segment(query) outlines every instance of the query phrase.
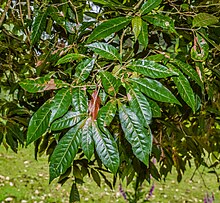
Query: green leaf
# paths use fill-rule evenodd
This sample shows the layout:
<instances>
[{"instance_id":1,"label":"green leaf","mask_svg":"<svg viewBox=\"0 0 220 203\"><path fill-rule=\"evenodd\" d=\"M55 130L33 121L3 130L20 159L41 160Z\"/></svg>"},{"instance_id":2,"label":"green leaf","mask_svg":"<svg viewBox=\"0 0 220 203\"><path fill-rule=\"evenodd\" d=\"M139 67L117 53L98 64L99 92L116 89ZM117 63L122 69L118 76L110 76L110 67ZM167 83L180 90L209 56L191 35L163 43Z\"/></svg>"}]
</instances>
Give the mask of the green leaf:
<instances>
[{"instance_id":1,"label":"green leaf","mask_svg":"<svg viewBox=\"0 0 220 203\"><path fill-rule=\"evenodd\" d=\"M135 113L125 106L121 104L119 104L119 115L121 123L122 128L125 134L125 137L131 145L132 146L132 150L135 156L147 166L148 166L149 162L149 157L151 152L152 146L152 135L150 129L151 128L147 128L143 127L143 126L138 118Z\"/></svg>"},{"instance_id":2,"label":"green leaf","mask_svg":"<svg viewBox=\"0 0 220 203\"><path fill-rule=\"evenodd\" d=\"M89 47L92 50L97 54L107 59L114 60L122 61L121 60L121 58L119 53L117 49L113 46L109 44L100 42L95 42L97 43L93 43L85 46Z\"/></svg>"},{"instance_id":3,"label":"green leaf","mask_svg":"<svg viewBox=\"0 0 220 203\"><path fill-rule=\"evenodd\" d=\"M75 73L75 77L76 77L78 82L82 82L86 80L89 77L90 73L94 66L95 59L89 59L91 58L87 59L86 59L79 63L76 68Z\"/></svg>"},{"instance_id":4,"label":"green leaf","mask_svg":"<svg viewBox=\"0 0 220 203\"><path fill-rule=\"evenodd\" d=\"M52 110L51 118L50 122L51 122L56 119L64 115L68 110L71 104L71 96L70 89L68 88L64 88L60 90L59 90L55 96L52 100L51 105L51 112Z\"/></svg>"},{"instance_id":5,"label":"green leaf","mask_svg":"<svg viewBox=\"0 0 220 203\"><path fill-rule=\"evenodd\" d=\"M98 124L94 121L92 121L92 127L93 141L94 139L96 151L103 164L113 173L115 174L117 172L119 165L120 162L118 149L116 143L111 135L107 135L101 132L97 125ZM106 130L107 132L107 129Z\"/></svg>"},{"instance_id":6,"label":"green leaf","mask_svg":"<svg viewBox=\"0 0 220 203\"><path fill-rule=\"evenodd\" d=\"M117 110L116 101L117 100L110 100L108 103L99 110L98 115L97 122L100 129L102 129L104 127L109 126L115 116Z\"/></svg>"},{"instance_id":7,"label":"green leaf","mask_svg":"<svg viewBox=\"0 0 220 203\"><path fill-rule=\"evenodd\" d=\"M50 175L50 182L57 177L62 174L66 172L66 171L70 166L78 150L79 143L78 132L81 126L81 123L78 123L78 124L71 128L61 139L55 149L50 159L49 171Z\"/></svg>"},{"instance_id":8,"label":"green leaf","mask_svg":"<svg viewBox=\"0 0 220 203\"><path fill-rule=\"evenodd\" d=\"M69 198L69 202L72 203L78 201L80 201L80 196L76 183L73 183L71 189Z\"/></svg>"},{"instance_id":9,"label":"green leaf","mask_svg":"<svg viewBox=\"0 0 220 203\"><path fill-rule=\"evenodd\" d=\"M110 72L104 71L102 72L100 72L100 74L103 86L105 90L109 95L114 96L118 93L119 88L121 85L121 84L120 80L116 79Z\"/></svg>"},{"instance_id":10,"label":"green leaf","mask_svg":"<svg viewBox=\"0 0 220 203\"><path fill-rule=\"evenodd\" d=\"M171 70L170 70L166 67L153 61L145 60L138 60L133 62L127 65L128 68L133 70L146 76L153 78L165 78L174 75L178 75L178 74Z\"/></svg>"},{"instance_id":11,"label":"green leaf","mask_svg":"<svg viewBox=\"0 0 220 203\"><path fill-rule=\"evenodd\" d=\"M10 135L9 134L13 137L17 139L23 144L24 144L24 136L20 128L22 127L20 126L16 123L12 123L8 121L6 125L7 133L8 134L6 136Z\"/></svg>"},{"instance_id":12,"label":"green leaf","mask_svg":"<svg viewBox=\"0 0 220 203\"><path fill-rule=\"evenodd\" d=\"M158 104L154 101L150 99L148 99L149 104L151 108L152 113L152 117L161 117L161 110Z\"/></svg>"},{"instance_id":13,"label":"green leaf","mask_svg":"<svg viewBox=\"0 0 220 203\"><path fill-rule=\"evenodd\" d=\"M82 113L87 113L88 111L88 96L86 95L86 91L81 89L82 88L74 88L72 91L72 105L74 109L74 111Z\"/></svg>"},{"instance_id":14,"label":"green leaf","mask_svg":"<svg viewBox=\"0 0 220 203\"><path fill-rule=\"evenodd\" d=\"M81 54L75 53L70 53L72 54L68 54L64 56L58 60L55 66L66 63L71 62L75 60L77 60L77 61L82 59L83 58L87 56Z\"/></svg>"},{"instance_id":15,"label":"green leaf","mask_svg":"<svg viewBox=\"0 0 220 203\"><path fill-rule=\"evenodd\" d=\"M30 120L27 133L27 145L41 137L47 130L49 126L51 111L51 105L49 100L43 104L34 114Z\"/></svg>"},{"instance_id":16,"label":"green leaf","mask_svg":"<svg viewBox=\"0 0 220 203\"><path fill-rule=\"evenodd\" d=\"M132 30L134 34L135 38L135 42L136 41L141 31L142 27L142 20L140 16L134 16L136 17L132 18Z\"/></svg>"},{"instance_id":17,"label":"green leaf","mask_svg":"<svg viewBox=\"0 0 220 203\"><path fill-rule=\"evenodd\" d=\"M213 46L219 51L220 51L220 46L217 44L212 40L208 38L208 36L201 32L198 32L203 38Z\"/></svg>"},{"instance_id":18,"label":"green leaf","mask_svg":"<svg viewBox=\"0 0 220 203\"><path fill-rule=\"evenodd\" d=\"M190 65L183 62L179 60L175 59L174 62L183 72L184 73L187 75L193 80L203 89L204 87L203 83L200 78L198 74L195 69L191 68L193 67L191 66Z\"/></svg>"},{"instance_id":19,"label":"green leaf","mask_svg":"<svg viewBox=\"0 0 220 203\"><path fill-rule=\"evenodd\" d=\"M81 136L81 146L84 153L88 160L90 160L94 152L94 142L92 138L93 134L92 123L92 119L90 118L88 118L85 122L81 130L82 131Z\"/></svg>"},{"instance_id":20,"label":"green leaf","mask_svg":"<svg viewBox=\"0 0 220 203\"><path fill-rule=\"evenodd\" d=\"M174 66L172 64L168 64L167 63L168 67L172 68L175 72L177 72L179 76L177 77L172 77L172 78L174 82L177 87L178 91L180 94L182 98L192 109L195 114L195 109L196 105L195 96L189 82L185 76Z\"/></svg>"},{"instance_id":21,"label":"green leaf","mask_svg":"<svg viewBox=\"0 0 220 203\"><path fill-rule=\"evenodd\" d=\"M150 106L145 96L141 93L139 89L136 88L129 85L126 85L126 90L129 103L131 109L136 115L139 119L142 125L145 126L147 125L145 124L150 124L152 117L151 107Z\"/></svg>"},{"instance_id":22,"label":"green leaf","mask_svg":"<svg viewBox=\"0 0 220 203\"><path fill-rule=\"evenodd\" d=\"M142 21L142 25L140 33L138 37L138 40L140 44L144 46L144 48L147 48L148 44L148 24L144 21Z\"/></svg>"},{"instance_id":23,"label":"green leaf","mask_svg":"<svg viewBox=\"0 0 220 203\"><path fill-rule=\"evenodd\" d=\"M91 168L91 172L93 179L100 188L101 185L101 179L97 171Z\"/></svg>"},{"instance_id":24,"label":"green leaf","mask_svg":"<svg viewBox=\"0 0 220 203\"><path fill-rule=\"evenodd\" d=\"M44 11L39 11L34 13L36 13L36 17L35 15L34 20L31 26L32 31L31 34L31 43L32 45L36 44L39 40L46 26L47 9Z\"/></svg>"},{"instance_id":25,"label":"green leaf","mask_svg":"<svg viewBox=\"0 0 220 203\"><path fill-rule=\"evenodd\" d=\"M119 18L114 18L106 21L97 26L93 31L89 37L87 41L87 43L90 43L95 40L99 40L104 38L112 34L113 33L117 32L122 29L130 23L131 19L132 18L122 17L117 17Z\"/></svg>"},{"instance_id":26,"label":"green leaf","mask_svg":"<svg viewBox=\"0 0 220 203\"><path fill-rule=\"evenodd\" d=\"M192 23L193 27L200 27L209 26L215 24L217 24L219 20L217 19L219 18L211 14L205 13L198 13L193 19Z\"/></svg>"},{"instance_id":27,"label":"green leaf","mask_svg":"<svg viewBox=\"0 0 220 203\"><path fill-rule=\"evenodd\" d=\"M141 91L149 97L155 100L163 102L174 103L181 105L174 95L165 87L159 82L158 81L147 78L135 78L129 80L131 81L139 87L140 91Z\"/></svg>"},{"instance_id":28,"label":"green leaf","mask_svg":"<svg viewBox=\"0 0 220 203\"><path fill-rule=\"evenodd\" d=\"M148 21L150 23L156 26L163 28L165 30L167 30L171 32L172 33L177 33L175 29L173 18L172 20L170 17L160 14L155 14L153 15L148 15L143 17L143 19Z\"/></svg>"},{"instance_id":29,"label":"green leaf","mask_svg":"<svg viewBox=\"0 0 220 203\"><path fill-rule=\"evenodd\" d=\"M149 0L145 2L140 9L141 16L142 15L144 15L148 13L154 9L155 8L159 6L162 1L163 0Z\"/></svg>"}]
</instances>

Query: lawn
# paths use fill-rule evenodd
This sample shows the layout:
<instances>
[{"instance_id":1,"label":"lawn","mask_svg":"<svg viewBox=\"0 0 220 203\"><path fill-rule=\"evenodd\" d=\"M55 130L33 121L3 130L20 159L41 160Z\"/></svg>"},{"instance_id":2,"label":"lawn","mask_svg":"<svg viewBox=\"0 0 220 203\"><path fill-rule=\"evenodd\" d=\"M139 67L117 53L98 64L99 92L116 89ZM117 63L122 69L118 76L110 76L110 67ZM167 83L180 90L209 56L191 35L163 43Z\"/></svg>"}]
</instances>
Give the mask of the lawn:
<instances>
[{"instance_id":1,"label":"lawn","mask_svg":"<svg viewBox=\"0 0 220 203\"><path fill-rule=\"evenodd\" d=\"M38 161L35 160L33 154L33 147L24 148L19 150L17 155L10 150L6 151L3 146L0 146L0 202L3 203L9 202L20 203L57 203L68 202L68 197L71 184L71 180L68 180L62 187L55 181L49 185L48 182L48 170L47 157L44 156L40 157ZM168 176L166 182L155 182L143 187L144 196L148 194L150 188L154 183L155 189L153 195L149 200L149 202L160 203L158 202L165 203L204 202L204 198L207 193L210 197L213 192L216 203L220 202L220 195L218 189L218 183L216 182L216 178L213 174L209 174L201 167L195 174L193 180L190 180L194 171L194 168L187 170L181 183L177 183L175 170L174 172ZM102 181L102 187L100 188L88 177L84 178L85 184L79 187L81 198L81 202L126 202L119 191L119 184L117 184L114 190L109 189ZM128 186L127 191L132 191L131 186ZM125 183L123 183L123 189L126 190ZM203 174L203 178L201 178L201 174Z\"/></svg>"}]
</instances>

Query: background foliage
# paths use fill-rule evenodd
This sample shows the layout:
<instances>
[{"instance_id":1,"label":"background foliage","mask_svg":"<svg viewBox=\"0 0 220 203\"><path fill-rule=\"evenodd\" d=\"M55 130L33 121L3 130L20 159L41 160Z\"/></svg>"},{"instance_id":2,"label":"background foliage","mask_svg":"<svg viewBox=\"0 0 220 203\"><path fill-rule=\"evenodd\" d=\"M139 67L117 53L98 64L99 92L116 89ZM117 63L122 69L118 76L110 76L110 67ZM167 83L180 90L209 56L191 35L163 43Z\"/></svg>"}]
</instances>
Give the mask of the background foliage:
<instances>
[{"instance_id":1,"label":"background foliage","mask_svg":"<svg viewBox=\"0 0 220 203\"><path fill-rule=\"evenodd\" d=\"M150 175L157 180L164 179L174 166L178 175L176 180L180 181L188 163L190 167L192 159L196 167L205 166L220 180L215 168L219 166L219 63L219 10L220 6L218 1L164 1L160 0L136 1L104 1L100 0L90 1L48 1L14 1L8 0L1 3L0 34L0 62L1 92L0 143L16 152L19 144L35 143L35 157L44 153L49 156L50 181L57 177L62 184L70 177L74 176L70 199L74 201L78 199L77 184L83 183L83 176L90 175L99 186L101 176L111 188L118 179L126 180L128 184L135 180L137 189L145 180L150 181ZM104 172L111 172L115 175L112 181L107 179Z\"/></svg>"}]
</instances>

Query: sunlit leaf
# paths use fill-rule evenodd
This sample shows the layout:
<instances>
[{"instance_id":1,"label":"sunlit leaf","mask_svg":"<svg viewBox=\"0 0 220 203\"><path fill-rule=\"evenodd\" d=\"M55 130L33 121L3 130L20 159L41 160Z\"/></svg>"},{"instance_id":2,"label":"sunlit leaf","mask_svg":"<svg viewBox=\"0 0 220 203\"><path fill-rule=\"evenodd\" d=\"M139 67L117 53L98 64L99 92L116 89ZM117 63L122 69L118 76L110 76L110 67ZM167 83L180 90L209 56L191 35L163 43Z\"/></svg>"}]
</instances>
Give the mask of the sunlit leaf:
<instances>
[{"instance_id":1,"label":"sunlit leaf","mask_svg":"<svg viewBox=\"0 0 220 203\"><path fill-rule=\"evenodd\" d=\"M144 46L145 49L148 45L148 24L144 21L142 21L142 25L140 33L138 37L138 40L140 44Z\"/></svg>"},{"instance_id":2,"label":"sunlit leaf","mask_svg":"<svg viewBox=\"0 0 220 203\"><path fill-rule=\"evenodd\" d=\"M193 27L201 27L208 26L218 23L219 20L218 17L215 16L211 14L205 13L199 13L195 15L192 22Z\"/></svg>"},{"instance_id":3,"label":"sunlit leaf","mask_svg":"<svg viewBox=\"0 0 220 203\"><path fill-rule=\"evenodd\" d=\"M147 0L142 6L140 9L141 16L142 15L144 15L148 13L158 6L159 6L162 1L163 0Z\"/></svg>"},{"instance_id":4,"label":"sunlit leaf","mask_svg":"<svg viewBox=\"0 0 220 203\"><path fill-rule=\"evenodd\" d=\"M85 57L87 56L81 54L75 53L70 53L72 54L68 54L64 56L57 61L56 65L58 65L74 61L75 60L79 61L80 60Z\"/></svg>"},{"instance_id":5,"label":"sunlit leaf","mask_svg":"<svg viewBox=\"0 0 220 203\"><path fill-rule=\"evenodd\" d=\"M134 16L136 17L132 18L132 30L134 34L135 38L136 41L141 31L142 27L142 20L140 16Z\"/></svg>"}]
</instances>

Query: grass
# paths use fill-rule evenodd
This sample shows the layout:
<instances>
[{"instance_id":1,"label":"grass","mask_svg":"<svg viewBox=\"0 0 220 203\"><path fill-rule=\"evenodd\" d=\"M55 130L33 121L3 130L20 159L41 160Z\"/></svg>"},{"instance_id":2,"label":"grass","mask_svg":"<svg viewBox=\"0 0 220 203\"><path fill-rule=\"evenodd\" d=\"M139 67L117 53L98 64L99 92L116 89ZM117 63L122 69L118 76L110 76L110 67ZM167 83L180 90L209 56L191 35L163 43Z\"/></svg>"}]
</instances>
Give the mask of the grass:
<instances>
[{"instance_id":1,"label":"grass","mask_svg":"<svg viewBox=\"0 0 220 203\"><path fill-rule=\"evenodd\" d=\"M19 203L17 202L26 203L57 203L68 202L69 191L71 186L71 180L68 180L62 187L54 181L49 186L48 181L49 176L48 171L47 156L40 157L38 161L34 161L33 151L33 147L25 148L19 150L18 154L13 153L11 150L6 151L3 146L0 146L0 203L10 202ZM155 188L152 196L149 201L156 203L173 203L204 202L204 198L207 193L210 195L214 193L216 203L220 202L220 196L215 176L211 174L206 173L202 179L200 175L203 169L199 169L200 173L196 172L192 182L190 179L195 169L188 169L185 174L181 183L177 183L175 171L167 177L166 182L154 182ZM110 203L117 202L121 203L126 202L123 198L119 191L118 184L114 190L110 190L102 181L102 186L100 189L89 177L85 177L85 184L79 187L81 198L81 202L106 202ZM152 185L145 185L141 190L147 195L151 186ZM129 192L132 192L131 185L126 189L124 182L122 187ZM207 187L205 187L204 182L205 182Z\"/></svg>"}]
</instances>

